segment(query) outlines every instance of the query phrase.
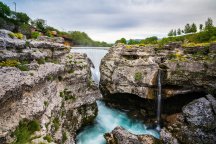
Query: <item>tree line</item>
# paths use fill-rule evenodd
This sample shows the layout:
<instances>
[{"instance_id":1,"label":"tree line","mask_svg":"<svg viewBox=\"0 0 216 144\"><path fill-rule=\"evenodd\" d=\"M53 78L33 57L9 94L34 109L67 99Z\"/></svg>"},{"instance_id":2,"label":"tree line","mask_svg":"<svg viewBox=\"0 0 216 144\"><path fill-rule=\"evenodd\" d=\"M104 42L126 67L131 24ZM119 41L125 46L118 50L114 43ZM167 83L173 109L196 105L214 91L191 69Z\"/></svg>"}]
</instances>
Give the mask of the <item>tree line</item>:
<instances>
[{"instance_id":1,"label":"tree line","mask_svg":"<svg viewBox=\"0 0 216 144\"><path fill-rule=\"evenodd\" d=\"M27 36L27 38L36 38L41 35L44 35L50 37L57 36L66 37L73 45L90 46L102 46L100 47L111 46L105 42L101 42L92 40L85 32L74 31L66 32L61 31L55 28L48 25L47 26L46 20L42 19L39 19L33 20L25 13L12 11L7 5L2 2L0 2L0 29L6 29L16 33L21 33ZM37 31L32 31L32 29L34 29ZM55 34L52 32L56 32Z\"/></svg>"},{"instance_id":2,"label":"tree line","mask_svg":"<svg viewBox=\"0 0 216 144\"><path fill-rule=\"evenodd\" d=\"M194 33L198 32L198 28L199 30L200 32L203 31L207 30L213 27L213 20L210 18L209 17L205 23L205 28L203 24L199 24L199 26L197 27L198 26L194 23L191 24L187 23L184 28L185 29L179 29L181 28L175 29L173 29L169 31L168 36L175 36L185 34Z\"/></svg>"}]
</instances>

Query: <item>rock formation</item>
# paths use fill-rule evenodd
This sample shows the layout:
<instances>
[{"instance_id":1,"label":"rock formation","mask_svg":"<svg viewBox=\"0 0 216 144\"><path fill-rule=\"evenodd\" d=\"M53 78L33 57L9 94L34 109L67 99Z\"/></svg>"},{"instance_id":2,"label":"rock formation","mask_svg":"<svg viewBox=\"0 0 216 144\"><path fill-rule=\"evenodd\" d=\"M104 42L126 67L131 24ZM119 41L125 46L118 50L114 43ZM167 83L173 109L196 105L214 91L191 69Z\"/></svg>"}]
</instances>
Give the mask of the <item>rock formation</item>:
<instances>
[{"instance_id":1,"label":"rock formation","mask_svg":"<svg viewBox=\"0 0 216 144\"><path fill-rule=\"evenodd\" d=\"M154 99L156 99L157 94L157 85L158 69L161 69L162 73L161 77L163 105L162 106L162 119L161 142L166 143L178 144L181 143L189 144L205 143L211 144L216 143L215 135L216 137L216 116L215 109L216 101L215 97L216 91L216 52L215 50L216 44L214 43L206 47L184 47L179 43L172 43L162 48L150 46L134 45L127 45L119 44L112 47L107 55L103 59L100 67L101 75L100 88L104 96L108 100L112 99L116 102L121 103L126 100L128 104L124 107L133 106L138 106L137 113L139 113L140 109L151 110L155 113L156 108ZM135 143L144 143L138 136L125 132L124 136L122 136L122 129L120 133L117 127L112 133L105 135L107 142L116 144L121 143L129 143L131 140ZM145 111L143 118L150 115L151 112ZM213 95L208 95L204 97L207 93L211 93Z\"/></svg>"},{"instance_id":2,"label":"rock formation","mask_svg":"<svg viewBox=\"0 0 216 144\"><path fill-rule=\"evenodd\" d=\"M125 93L134 94L142 98L155 99L155 94L157 86L157 80L158 68L162 69L163 76L162 79L163 97L166 98L171 97L176 95L185 94L196 92L203 92L215 94L216 92L216 62L215 43L207 47L184 48L177 44L173 43L162 48L149 47L134 45L130 46L119 44L114 46L110 49L108 54L103 58L100 69L101 75L100 88L104 95L107 96L117 93Z\"/></svg>"},{"instance_id":3,"label":"rock formation","mask_svg":"<svg viewBox=\"0 0 216 144\"><path fill-rule=\"evenodd\" d=\"M123 128L121 127L117 127L110 133L106 133L104 137L105 137L108 144L162 144L162 141L159 140L150 135L135 135L129 132Z\"/></svg>"},{"instance_id":4,"label":"rock formation","mask_svg":"<svg viewBox=\"0 0 216 144\"><path fill-rule=\"evenodd\" d=\"M61 38L52 39L52 42L49 38L43 37L38 40L20 40L9 36L10 31L0 30L0 105L0 143L22 143L23 139L36 144L43 143L75 143L74 138L76 131L82 126L91 122L97 114L96 98L97 99L101 97L99 90L94 84L91 79L91 73L90 68L91 64L85 54L74 53L70 53L70 48L63 45L63 42Z\"/></svg>"}]
</instances>

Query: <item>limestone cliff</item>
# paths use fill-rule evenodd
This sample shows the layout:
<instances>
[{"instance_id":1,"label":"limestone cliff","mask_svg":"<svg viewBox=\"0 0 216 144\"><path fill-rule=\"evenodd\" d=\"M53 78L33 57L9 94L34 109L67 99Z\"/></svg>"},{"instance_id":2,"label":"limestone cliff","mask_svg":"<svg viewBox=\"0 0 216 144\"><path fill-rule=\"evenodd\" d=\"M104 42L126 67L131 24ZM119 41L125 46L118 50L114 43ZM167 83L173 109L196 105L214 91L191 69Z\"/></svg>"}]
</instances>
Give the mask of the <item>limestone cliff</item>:
<instances>
[{"instance_id":1,"label":"limestone cliff","mask_svg":"<svg viewBox=\"0 0 216 144\"><path fill-rule=\"evenodd\" d=\"M87 124L93 120L97 113L96 99L101 97L99 90L94 84L91 79L91 72L90 70L91 64L85 54L74 53L70 53L70 48L63 45L61 37L51 41L50 38L43 37L37 40L21 40L14 38L10 38L10 31L0 30L0 105L0 143L22 143L23 140L33 143L75 143L74 138L77 130L82 126Z\"/></svg>"},{"instance_id":2,"label":"limestone cliff","mask_svg":"<svg viewBox=\"0 0 216 144\"><path fill-rule=\"evenodd\" d=\"M149 46L145 47L146 46L131 45L133 46L119 44L114 46L110 49L108 54L103 58L100 69L101 75L100 88L105 96L117 93L125 93L134 94L140 97L150 99L155 99L157 86L157 81L158 69L162 69L162 80L163 94L164 98L165 98L181 94L185 94L195 92L203 92L215 94L216 92L216 59L215 46L216 44L212 44L208 47L183 48L180 44L173 43L162 48L157 48Z\"/></svg>"}]
</instances>

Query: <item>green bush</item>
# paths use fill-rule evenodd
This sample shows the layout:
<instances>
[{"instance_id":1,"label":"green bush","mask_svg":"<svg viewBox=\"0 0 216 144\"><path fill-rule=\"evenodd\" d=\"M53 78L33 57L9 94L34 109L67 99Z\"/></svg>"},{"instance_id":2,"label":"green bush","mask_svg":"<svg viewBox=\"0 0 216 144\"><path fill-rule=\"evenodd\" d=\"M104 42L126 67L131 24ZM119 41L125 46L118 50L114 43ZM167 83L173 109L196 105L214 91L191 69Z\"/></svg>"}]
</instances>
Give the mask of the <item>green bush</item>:
<instances>
[{"instance_id":1,"label":"green bush","mask_svg":"<svg viewBox=\"0 0 216 144\"><path fill-rule=\"evenodd\" d=\"M46 135L46 136L42 138L45 140L47 140L47 142L51 143L53 140L51 136L52 135Z\"/></svg>"},{"instance_id":2,"label":"green bush","mask_svg":"<svg viewBox=\"0 0 216 144\"><path fill-rule=\"evenodd\" d=\"M0 62L0 66L5 67L15 67L21 63L17 60L15 59L8 59L8 60Z\"/></svg>"},{"instance_id":3,"label":"green bush","mask_svg":"<svg viewBox=\"0 0 216 144\"><path fill-rule=\"evenodd\" d=\"M13 144L23 144L27 143L31 141L31 135L35 133L33 132L40 131L40 125L38 121L36 120L28 121L30 120L24 120L20 122L18 127L16 129L12 134L12 136L15 136L16 137L16 141L13 142Z\"/></svg>"},{"instance_id":4,"label":"green bush","mask_svg":"<svg viewBox=\"0 0 216 144\"><path fill-rule=\"evenodd\" d=\"M66 132L63 132L62 137L62 143L65 143L68 138Z\"/></svg>"},{"instance_id":5,"label":"green bush","mask_svg":"<svg viewBox=\"0 0 216 144\"><path fill-rule=\"evenodd\" d=\"M15 67L19 68L21 71L29 71L29 69L27 65L25 64L20 64Z\"/></svg>"},{"instance_id":6,"label":"green bush","mask_svg":"<svg viewBox=\"0 0 216 144\"><path fill-rule=\"evenodd\" d=\"M142 78L142 73L140 72L136 72L134 76L135 81L140 81Z\"/></svg>"},{"instance_id":7,"label":"green bush","mask_svg":"<svg viewBox=\"0 0 216 144\"><path fill-rule=\"evenodd\" d=\"M43 58L39 58L41 59L37 59L38 64L45 64L45 59Z\"/></svg>"},{"instance_id":8,"label":"green bush","mask_svg":"<svg viewBox=\"0 0 216 144\"><path fill-rule=\"evenodd\" d=\"M39 32L32 32L31 34L31 38L36 39L41 35Z\"/></svg>"}]
</instances>

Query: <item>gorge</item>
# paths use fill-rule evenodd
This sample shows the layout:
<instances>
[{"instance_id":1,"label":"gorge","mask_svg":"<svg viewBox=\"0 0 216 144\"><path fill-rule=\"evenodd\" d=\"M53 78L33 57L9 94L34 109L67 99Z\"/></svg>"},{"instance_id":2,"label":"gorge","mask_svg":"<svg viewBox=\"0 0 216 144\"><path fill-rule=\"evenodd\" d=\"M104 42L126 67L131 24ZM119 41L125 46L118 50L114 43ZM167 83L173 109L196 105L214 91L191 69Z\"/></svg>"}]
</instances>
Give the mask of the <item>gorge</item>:
<instances>
[{"instance_id":1,"label":"gorge","mask_svg":"<svg viewBox=\"0 0 216 144\"><path fill-rule=\"evenodd\" d=\"M195 144L199 143L214 144L216 141L216 101L215 97L216 91L216 43L212 43L209 47L183 47L181 43L171 43L163 47L117 44L110 48L93 48L89 47L81 48L74 48L64 45L64 39L59 37L51 38L42 36L37 39L19 39L10 37L11 32L6 30L0 30L0 143L5 144L11 143L16 144L32 143L36 144L59 143L71 144L75 143L82 144L128 144L132 143L143 144L170 143L174 144L187 143Z\"/></svg>"}]
</instances>

